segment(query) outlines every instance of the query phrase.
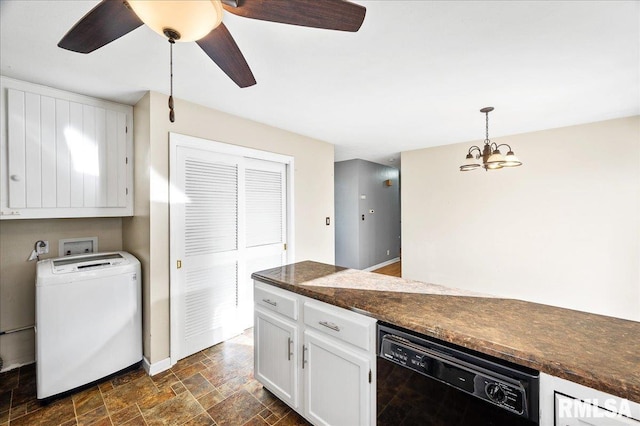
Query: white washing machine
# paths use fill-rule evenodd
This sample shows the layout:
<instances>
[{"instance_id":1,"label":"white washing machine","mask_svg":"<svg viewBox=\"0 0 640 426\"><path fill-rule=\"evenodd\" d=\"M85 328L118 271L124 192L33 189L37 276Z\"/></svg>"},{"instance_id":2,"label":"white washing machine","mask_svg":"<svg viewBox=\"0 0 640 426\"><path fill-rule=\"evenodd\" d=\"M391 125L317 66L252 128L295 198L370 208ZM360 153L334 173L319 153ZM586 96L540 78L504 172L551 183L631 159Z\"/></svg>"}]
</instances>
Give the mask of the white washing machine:
<instances>
[{"instance_id":1,"label":"white washing machine","mask_svg":"<svg viewBox=\"0 0 640 426\"><path fill-rule=\"evenodd\" d=\"M142 358L141 277L140 262L131 254L124 252L115 252L63 257L39 261L37 265L36 284L36 364L37 398L44 399L95 381L139 362Z\"/></svg>"}]
</instances>

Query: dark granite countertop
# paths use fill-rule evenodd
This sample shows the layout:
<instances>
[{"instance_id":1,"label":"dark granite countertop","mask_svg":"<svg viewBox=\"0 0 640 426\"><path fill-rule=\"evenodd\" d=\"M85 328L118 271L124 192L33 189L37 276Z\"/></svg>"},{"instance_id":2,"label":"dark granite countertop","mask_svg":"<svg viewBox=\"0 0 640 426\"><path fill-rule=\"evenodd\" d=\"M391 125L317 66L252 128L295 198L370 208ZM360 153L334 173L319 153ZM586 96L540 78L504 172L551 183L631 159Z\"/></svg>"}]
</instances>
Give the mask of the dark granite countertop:
<instances>
[{"instance_id":1,"label":"dark granite countertop","mask_svg":"<svg viewBox=\"0 0 640 426\"><path fill-rule=\"evenodd\" d=\"M314 262L307 261L253 273L252 278L293 292L358 312L401 327L528 367L636 402L640 403L640 322L632 321L518 300L484 296L439 286Z\"/></svg>"}]
</instances>

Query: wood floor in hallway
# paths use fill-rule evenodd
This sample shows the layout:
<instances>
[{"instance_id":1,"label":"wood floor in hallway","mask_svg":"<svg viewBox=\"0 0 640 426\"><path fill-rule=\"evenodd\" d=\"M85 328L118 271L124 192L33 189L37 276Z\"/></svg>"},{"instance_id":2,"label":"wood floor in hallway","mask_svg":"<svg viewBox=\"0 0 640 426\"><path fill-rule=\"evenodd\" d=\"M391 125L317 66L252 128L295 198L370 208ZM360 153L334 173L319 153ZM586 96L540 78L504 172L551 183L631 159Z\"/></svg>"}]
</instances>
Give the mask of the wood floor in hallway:
<instances>
[{"instance_id":1,"label":"wood floor in hallway","mask_svg":"<svg viewBox=\"0 0 640 426\"><path fill-rule=\"evenodd\" d=\"M398 277L401 277L402 269L401 265L401 261L399 261L392 264L383 267L373 271L375 273Z\"/></svg>"}]
</instances>

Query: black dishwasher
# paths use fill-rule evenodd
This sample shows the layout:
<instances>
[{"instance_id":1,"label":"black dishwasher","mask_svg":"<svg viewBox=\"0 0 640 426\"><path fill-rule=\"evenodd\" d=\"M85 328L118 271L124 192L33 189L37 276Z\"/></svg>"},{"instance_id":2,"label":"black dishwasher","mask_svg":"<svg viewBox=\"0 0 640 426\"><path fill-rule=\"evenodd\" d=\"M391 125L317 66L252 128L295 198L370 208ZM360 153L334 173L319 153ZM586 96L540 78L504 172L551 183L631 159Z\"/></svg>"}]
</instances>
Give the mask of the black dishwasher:
<instances>
[{"instance_id":1,"label":"black dishwasher","mask_svg":"<svg viewBox=\"0 0 640 426\"><path fill-rule=\"evenodd\" d=\"M377 394L377 425L467 426L527 426L538 425L539 372L519 366L383 323L378 323Z\"/></svg>"}]
</instances>

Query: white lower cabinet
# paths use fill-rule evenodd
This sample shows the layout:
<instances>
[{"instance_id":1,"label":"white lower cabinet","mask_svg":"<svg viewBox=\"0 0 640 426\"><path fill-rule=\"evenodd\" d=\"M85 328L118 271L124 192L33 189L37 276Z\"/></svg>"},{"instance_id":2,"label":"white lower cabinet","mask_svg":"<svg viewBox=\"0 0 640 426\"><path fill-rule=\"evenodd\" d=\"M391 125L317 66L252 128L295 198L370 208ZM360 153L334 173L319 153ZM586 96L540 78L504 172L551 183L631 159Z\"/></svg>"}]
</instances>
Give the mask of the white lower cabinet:
<instances>
[{"instance_id":1,"label":"white lower cabinet","mask_svg":"<svg viewBox=\"0 0 640 426\"><path fill-rule=\"evenodd\" d=\"M562 426L640 426L640 421L635 420L601 406L559 393L555 393L555 426ZM616 407L613 403L609 408L616 410ZM602 405L606 405L606 401L601 401Z\"/></svg>"},{"instance_id":2,"label":"white lower cabinet","mask_svg":"<svg viewBox=\"0 0 640 426\"><path fill-rule=\"evenodd\" d=\"M375 320L371 318L262 283L255 281L254 370L255 378L274 394L314 425L351 426L375 424Z\"/></svg>"},{"instance_id":3,"label":"white lower cabinet","mask_svg":"<svg viewBox=\"0 0 640 426\"><path fill-rule=\"evenodd\" d=\"M293 408L298 408L298 378L297 351L295 351L295 344L298 340L298 328L295 323L280 318L276 315L256 306L255 311L254 335L255 343L254 349L255 353L255 367L254 372L255 378L269 388L274 394Z\"/></svg>"},{"instance_id":4,"label":"white lower cabinet","mask_svg":"<svg viewBox=\"0 0 640 426\"><path fill-rule=\"evenodd\" d=\"M350 349L345 343L340 343L313 330L306 330L304 334L304 355L306 364L304 369L305 411L305 417L315 424L320 425L370 425L371 388L376 385L369 382L371 367L370 359L357 351Z\"/></svg>"},{"instance_id":5,"label":"white lower cabinet","mask_svg":"<svg viewBox=\"0 0 640 426\"><path fill-rule=\"evenodd\" d=\"M581 385L567 380L541 373L540 378L540 426L640 426L640 404Z\"/></svg>"}]
</instances>

